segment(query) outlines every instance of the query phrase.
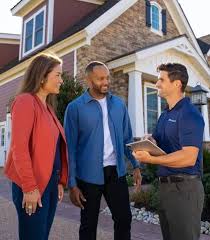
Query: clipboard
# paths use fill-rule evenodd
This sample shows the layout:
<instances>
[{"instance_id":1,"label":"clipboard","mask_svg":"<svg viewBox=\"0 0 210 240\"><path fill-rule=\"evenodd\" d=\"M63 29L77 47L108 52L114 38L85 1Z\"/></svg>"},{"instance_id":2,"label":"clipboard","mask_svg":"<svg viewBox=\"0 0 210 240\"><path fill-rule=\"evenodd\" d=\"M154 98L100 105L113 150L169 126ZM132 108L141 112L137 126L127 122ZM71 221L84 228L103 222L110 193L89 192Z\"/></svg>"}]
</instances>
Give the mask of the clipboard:
<instances>
[{"instance_id":1,"label":"clipboard","mask_svg":"<svg viewBox=\"0 0 210 240\"><path fill-rule=\"evenodd\" d=\"M146 139L147 140L142 140L134 142L127 144L125 145L128 147L133 151L145 151L149 152L152 156L157 156L166 155L165 151L164 151L152 142L150 140Z\"/></svg>"}]
</instances>

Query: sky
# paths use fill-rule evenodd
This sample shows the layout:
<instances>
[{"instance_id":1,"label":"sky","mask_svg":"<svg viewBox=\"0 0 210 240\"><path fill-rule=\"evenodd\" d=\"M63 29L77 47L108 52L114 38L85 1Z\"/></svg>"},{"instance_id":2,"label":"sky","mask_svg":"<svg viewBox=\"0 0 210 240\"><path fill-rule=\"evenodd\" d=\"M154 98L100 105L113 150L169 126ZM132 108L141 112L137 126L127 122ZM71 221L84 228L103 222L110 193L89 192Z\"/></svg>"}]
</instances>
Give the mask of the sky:
<instances>
[{"instance_id":1,"label":"sky","mask_svg":"<svg viewBox=\"0 0 210 240\"><path fill-rule=\"evenodd\" d=\"M209 16L210 12L210 0L178 0L181 5L194 32L197 38L205 35L210 34L210 26L209 22L210 22ZM0 33L11 33L20 34L21 32L21 18L12 16L10 9L20 0L0 0Z\"/></svg>"}]
</instances>

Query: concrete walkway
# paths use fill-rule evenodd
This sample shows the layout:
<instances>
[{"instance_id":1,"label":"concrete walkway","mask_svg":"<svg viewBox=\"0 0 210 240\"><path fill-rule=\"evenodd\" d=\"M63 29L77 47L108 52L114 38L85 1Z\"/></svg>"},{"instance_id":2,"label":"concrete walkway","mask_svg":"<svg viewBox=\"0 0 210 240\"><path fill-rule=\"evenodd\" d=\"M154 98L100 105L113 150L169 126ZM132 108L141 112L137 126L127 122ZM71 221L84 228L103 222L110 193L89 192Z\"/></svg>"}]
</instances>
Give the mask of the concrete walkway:
<instances>
[{"instance_id":1,"label":"concrete walkway","mask_svg":"<svg viewBox=\"0 0 210 240\"><path fill-rule=\"evenodd\" d=\"M78 240L79 217L79 209L68 203L67 197L66 195L65 201L58 206L55 219L54 221L49 240ZM0 174L0 240L18 240L17 231L17 218L15 209L12 202L11 203L10 185L8 181ZM148 224L141 222L133 221L132 226L132 240L161 240L161 235L159 226ZM100 214L99 221L98 232L98 236L97 240L113 240L113 224L110 216L107 216ZM201 240L210 240L210 236L202 235Z\"/></svg>"}]
</instances>

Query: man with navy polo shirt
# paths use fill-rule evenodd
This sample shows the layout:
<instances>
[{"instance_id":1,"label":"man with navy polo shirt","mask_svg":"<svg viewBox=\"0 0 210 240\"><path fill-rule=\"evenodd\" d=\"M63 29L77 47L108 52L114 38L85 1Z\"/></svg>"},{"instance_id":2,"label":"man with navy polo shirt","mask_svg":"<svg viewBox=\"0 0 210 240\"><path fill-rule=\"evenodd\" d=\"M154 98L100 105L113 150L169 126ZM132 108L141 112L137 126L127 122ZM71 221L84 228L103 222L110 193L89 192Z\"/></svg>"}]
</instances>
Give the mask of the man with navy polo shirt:
<instances>
[{"instance_id":1,"label":"man with navy polo shirt","mask_svg":"<svg viewBox=\"0 0 210 240\"><path fill-rule=\"evenodd\" d=\"M132 154L142 163L159 164L157 176L158 175L160 191L160 205L159 214L162 233L164 240L198 240L200 236L200 225L204 199L204 192L201 180L202 172L202 146L204 126L204 120L197 108L191 103L189 98L184 96L184 92L188 82L188 75L186 67L177 63L162 64L158 68L159 76L156 85L159 96L165 98L168 104L168 108L161 114L155 130L153 136L158 146L164 150L167 154L163 156L155 157L144 151L138 151Z\"/></svg>"}]
</instances>

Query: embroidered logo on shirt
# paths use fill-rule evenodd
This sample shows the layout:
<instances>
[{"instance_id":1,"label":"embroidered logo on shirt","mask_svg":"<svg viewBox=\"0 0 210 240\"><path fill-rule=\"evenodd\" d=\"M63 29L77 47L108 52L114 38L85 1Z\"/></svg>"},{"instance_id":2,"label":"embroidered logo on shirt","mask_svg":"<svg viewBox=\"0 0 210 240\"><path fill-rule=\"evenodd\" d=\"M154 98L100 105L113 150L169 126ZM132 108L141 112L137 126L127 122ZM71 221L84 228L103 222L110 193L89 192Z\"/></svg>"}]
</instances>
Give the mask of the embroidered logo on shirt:
<instances>
[{"instance_id":1,"label":"embroidered logo on shirt","mask_svg":"<svg viewBox=\"0 0 210 240\"><path fill-rule=\"evenodd\" d=\"M170 119L167 120L174 123L176 123L176 120Z\"/></svg>"}]
</instances>

